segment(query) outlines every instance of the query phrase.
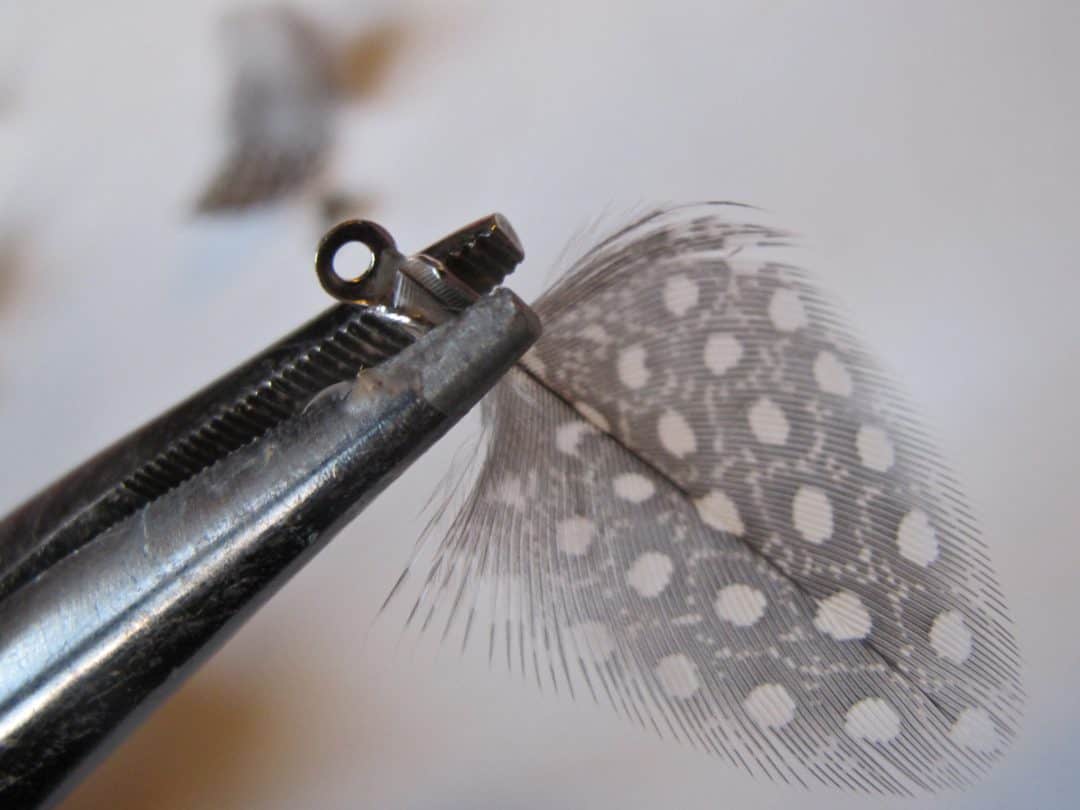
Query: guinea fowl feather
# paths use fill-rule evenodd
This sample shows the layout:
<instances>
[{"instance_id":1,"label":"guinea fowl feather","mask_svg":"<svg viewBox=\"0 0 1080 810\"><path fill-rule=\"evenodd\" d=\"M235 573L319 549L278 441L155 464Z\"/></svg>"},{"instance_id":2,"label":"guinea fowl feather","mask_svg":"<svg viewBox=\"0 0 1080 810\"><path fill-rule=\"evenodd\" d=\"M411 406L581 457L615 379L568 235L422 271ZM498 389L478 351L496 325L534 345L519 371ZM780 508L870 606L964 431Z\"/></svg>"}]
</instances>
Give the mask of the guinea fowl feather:
<instances>
[{"instance_id":1,"label":"guinea fowl feather","mask_svg":"<svg viewBox=\"0 0 1080 810\"><path fill-rule=\"evenodd\" d=\"M721 203L654 210L604 239L582 256L535 305L545 335L481 406L485 434L474 477L444 535L427 534L430 565L413 598L408 622L470 640L485 621L488 651L543 685L585 692L648 729L701 747L746 770L786 782L890 793L924 792L968 784L998 758L1016 731L1022 701L1017 650L985 550L959 488L905 399L807 273L778 261L790 240L782 231L745 222L753 210ZM406 591L416 559L392 590L391 599Z\"/></svg>"}]
</instances>

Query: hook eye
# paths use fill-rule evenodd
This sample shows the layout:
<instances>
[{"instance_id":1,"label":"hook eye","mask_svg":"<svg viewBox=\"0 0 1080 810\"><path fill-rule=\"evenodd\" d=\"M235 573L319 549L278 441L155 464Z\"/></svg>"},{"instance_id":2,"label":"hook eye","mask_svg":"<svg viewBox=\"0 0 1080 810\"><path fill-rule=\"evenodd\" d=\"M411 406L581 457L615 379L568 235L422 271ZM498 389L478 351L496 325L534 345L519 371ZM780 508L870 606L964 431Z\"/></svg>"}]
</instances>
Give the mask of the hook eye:
<instances>
[{"instance_id":1,"label":"hook eye","mask_svg":"<svg viewBox=\"0 0 1080 810\"><path fill-rule=\"evenodd\" d=\"M371 297L373 291L369 282L374 278L383 253L396 247L393 238L385 229L373 222L365 220L351 220L339 224L326 233L317 249L315 264L317 276L323 289L337 300L348 302L356 302ZM359 243L368 249L371 255L366 268L357 276L350 278L342 277L335 268L335 257L344 245Z\"/></svg>"}]
</instances>

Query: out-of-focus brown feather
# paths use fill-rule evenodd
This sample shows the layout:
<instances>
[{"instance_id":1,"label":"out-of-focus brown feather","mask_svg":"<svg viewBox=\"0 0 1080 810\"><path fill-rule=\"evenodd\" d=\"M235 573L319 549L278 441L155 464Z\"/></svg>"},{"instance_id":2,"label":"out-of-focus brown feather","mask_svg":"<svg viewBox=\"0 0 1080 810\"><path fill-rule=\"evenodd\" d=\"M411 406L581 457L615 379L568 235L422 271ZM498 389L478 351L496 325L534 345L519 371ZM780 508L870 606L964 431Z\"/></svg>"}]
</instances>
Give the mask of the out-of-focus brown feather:
<instances>
[{"instance_id":1,"label":"out-of-focus brown feather","mask_svg":"<svg viewBox=\"0 0 1080 810\"><path fill-rule=\"evenodd\" d=\"M282 199L318 184L328 169L334 142L337 114L342 104L373 95L384 82L389 70L406 39L405 27L391 21L377 24L357 34L322 30L310 19L289 8L274 7L245 10L229 16L222 26L231 78L229 109L229 151L196 205L204 213L241 209Z\"/></svg>"}]
</instances>

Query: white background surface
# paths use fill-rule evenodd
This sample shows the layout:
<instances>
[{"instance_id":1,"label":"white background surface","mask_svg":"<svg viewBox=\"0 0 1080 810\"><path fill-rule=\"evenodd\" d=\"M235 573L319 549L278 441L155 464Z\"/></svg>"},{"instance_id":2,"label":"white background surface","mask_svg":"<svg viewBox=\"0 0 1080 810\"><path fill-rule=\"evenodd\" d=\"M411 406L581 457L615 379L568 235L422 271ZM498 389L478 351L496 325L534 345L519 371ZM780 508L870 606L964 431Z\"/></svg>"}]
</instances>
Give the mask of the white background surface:
<instances>
[{"instance_id":1,"label":"white background surface","mask_svg":"<svg viewBox=\"0 0 1080 810\"><path fill-rule=\"evenodd\" d=\"M853 312L863 334L900 377L940 436L977 511L1016 619L1030 697L1023 735L1010 755L986 781L965 794L900 802L895 807L1068 807L1080 792L1078 471L1080 179L1079 6L1064 2L425 3L312 5L328 20L360 25L389 18L405 33L378 94L346 113L338 177L371 200L369 214L413 248L493 208L510 215L530 254L512 286L535 297L569 235L603 211L643 201L727 198L759 204L806 237L800 257ZM0 23L0 240L14 256L0 283L0 511L324 306L309 264L318 225L312 209L295 203L240 220L197 221L187 212L221 151L222 65L215 25L224 2L5 2ZM654 740L599 708L558 699L487 668L483 659L401 642L392 620L366 631L419 530L418 511L464 435L459 431L438 447L309 566L67 803L65 808L225 808L883 807L891 802L759 783L704 755Z\"/></svg>"}]
</instances>

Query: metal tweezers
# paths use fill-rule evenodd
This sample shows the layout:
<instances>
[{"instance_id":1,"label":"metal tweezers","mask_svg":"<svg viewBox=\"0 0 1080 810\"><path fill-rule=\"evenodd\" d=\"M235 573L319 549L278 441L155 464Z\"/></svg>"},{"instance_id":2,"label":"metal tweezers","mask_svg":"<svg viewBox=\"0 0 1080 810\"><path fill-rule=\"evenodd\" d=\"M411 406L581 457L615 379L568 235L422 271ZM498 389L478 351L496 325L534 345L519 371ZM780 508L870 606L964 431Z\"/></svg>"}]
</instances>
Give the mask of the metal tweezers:
<instances>
[{"instance_id":1,"label":"metal tweezers","mask_svg":"<svg viewBox=\"0 0 1080 810\"><path fill-rule=\"evenodd\" d=\"M54 805L293 574L471 408L539 337L540 325L534 313L501 283L525 255L507 220L495 214L470 225L410 257L399 252L387 231L368 221L345 221L325 236L316 255L316 272L324 288L341 302L196 394L81 465L0 522L0 808ZM372 258L360 277L344 278L335 269L334 256L350 241L365 244Z\"/></svg>"}]
</instances>

